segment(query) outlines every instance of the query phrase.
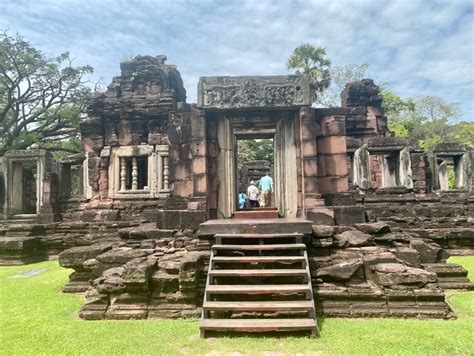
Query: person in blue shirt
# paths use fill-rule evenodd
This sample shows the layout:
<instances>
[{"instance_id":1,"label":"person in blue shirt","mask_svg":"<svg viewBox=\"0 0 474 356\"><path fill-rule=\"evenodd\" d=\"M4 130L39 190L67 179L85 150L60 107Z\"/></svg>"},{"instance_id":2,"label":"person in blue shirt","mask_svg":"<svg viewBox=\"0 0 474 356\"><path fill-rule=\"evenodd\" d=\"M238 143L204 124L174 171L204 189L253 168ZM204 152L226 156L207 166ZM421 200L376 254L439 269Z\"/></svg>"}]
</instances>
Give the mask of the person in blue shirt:
<instances>
[{"instance_id":1,"label":"person in blue shirt","mask_svg":"<svg viewBox=\"0 0 474 356\"><path fill-rule=\"evenodd\" d=\"M265 176L260 179L259 187L261 195L261 206L264 207L268 207L271 205L271 201L273 189L273 180L269 172Z\"/></svg>"},{"instance_id":2,"label":"person in blue shirt","mask_svg":"<svg viewBox=\"0 0 474 356\"><path fill-rule=\"evenodd\" d=\"M239 197L239 207L240 209L244 209L246 206L247 196L243 191L239 194L238 199Z\"/></svg>"}]
</instances>

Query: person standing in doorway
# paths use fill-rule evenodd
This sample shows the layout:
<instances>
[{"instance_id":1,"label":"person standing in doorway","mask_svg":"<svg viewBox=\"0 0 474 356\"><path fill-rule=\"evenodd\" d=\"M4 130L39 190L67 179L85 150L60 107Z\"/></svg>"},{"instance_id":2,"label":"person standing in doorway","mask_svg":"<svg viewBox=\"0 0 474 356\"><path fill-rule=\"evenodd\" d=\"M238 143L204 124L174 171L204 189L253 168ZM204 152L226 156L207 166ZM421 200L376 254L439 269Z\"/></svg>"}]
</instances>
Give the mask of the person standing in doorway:
<instances>
[{"instance_id":1,"label":"person standing in doorway","mask_svg":"<svg viewBox=\"0 0 474 356\"><path fill-rule=\"evenodd\" d=\"M259 196L259 190L256 186L254 181L251 181L250 185L247 190L250 207L259 207L259 200L258 202Z\"/></svg>"},{"instance_id":2,"label":"person standing in doorway","mask_svg":"<svg viewBox=\"0 0 474 356\"><path fill-rule=\"evenodd\" d=\"M261 179L259 185L260 190L261 194L261 202L262 202L261 206L264 207L268 207L272 204L271 203L273 188L273 180L269 172L263 177Z\"/></svg>"},{"instance_id":3,"label":"person standing in doorway","mask_svg":"<svg viewBox=\"0 0 474 356\"><path fill-rule=\"evenodd\" d=\"M239 195L239 207L240 209L244 209L246 206L246 204L248 197L243 190Z\"/></svg>"}]
</instances>

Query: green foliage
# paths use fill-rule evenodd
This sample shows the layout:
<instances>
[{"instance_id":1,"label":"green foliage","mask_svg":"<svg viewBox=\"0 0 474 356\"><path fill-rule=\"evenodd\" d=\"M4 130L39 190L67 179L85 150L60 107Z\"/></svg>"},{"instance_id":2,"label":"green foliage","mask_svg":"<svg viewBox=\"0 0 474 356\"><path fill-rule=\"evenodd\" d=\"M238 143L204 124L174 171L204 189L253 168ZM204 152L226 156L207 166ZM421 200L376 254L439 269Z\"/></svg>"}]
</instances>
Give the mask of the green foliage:
<instances>
[{"instance_id":1,"label":"green foliage","mask_svg":"<svg viewBox=\"0 0 474 356\"><path fill-rule=\"evenodd\" d=\"M92 67L88 66L74 67L68 51L54 58L49 58L39 50L35 48L20 35L11 36L5 31L0 31L0 155L9 149L25 149L29 147L48 147L55 150L69 150L67 142L69 138L78 138L78 130L85 106L91 96L91 90L85 85L84 76L92 72ZM76 146L71 152L76 152Z\"/></svg>"},{"instance_id":2,"label":"green foliage","mask_svg":"<svg viewBox=\"0 0 474 356\"><path fill-rule=\"evenodd\" d=\"M269 161L271 165L273 165L274 159L274 149L273 140L269 139L248 139L246 140L238 140L237 143L238 156L237 157L237 165L238 169L242 168L244 163L247 162L257 160L265 160Z\"/></svg>"},{"instance_id":3,"label":"green foliage","mask_svg":"<svg viewBox=\"0 0 474 356\"><path fill-rule=\"evenodd\" d=\"M205 340L199 338L199 320L119 320L85 321L77 318L77 312L84 301L82 296L61 293L60 288L66 283L71 270L60 268L55 260L31 265L12 267L0 267L0 330L1 335L0 354L7 355L171 355L187 354L202 355L209 353L226 355L236 351L246 355L261 355L270 353L292 355L299 353L310 355L316 354L333 355L464 355L471 354L474 349L474 292L449 292L448 300L459 318L454 320L376 319L319 318L321 338L311 339L305 336L291 336L283 338L272 338L252 335L236 337L223 337ZM471 281L474 273L474 257L452 257L449 262L459 263L469 270ZM45 273L30 278L12 279L12 275L39 268L48 269Z\"/></svg>"},{"instance_id":4,"label":"green foliage","mask_svg":"<svg viewBox=\"0 0 474 356\"><path fill-rule=\"evenodd\" d=\"M307 43L304 43L295 49L287 62L287 69L297 69L296 73L306 76L310 81L311 88L313 89L315 94L323 92L327 88L329 87L331 81L330 72L330 67L331 63L329 59L326 58L326 49L321 47L317 47Z\"/></svg>"},{"instance_id":5,"label":"green foliage","mask_svg":"<svg viewBox=\"0 0 474 356\"><path fill-rule=\"evenodd\" d=\"M436 144L447 142L459 142L470 146L474 145L474 123L465 122L453 123L449 123L461 115L460 103L451 103L439 97L429 96L422 96L415 98L411 98L403 99L398 95L387 89L382 89L384 113L387 117L390 130L398 137L408 137L421 148L425 150L430 150Z\"/></svg>"}]
</instances>

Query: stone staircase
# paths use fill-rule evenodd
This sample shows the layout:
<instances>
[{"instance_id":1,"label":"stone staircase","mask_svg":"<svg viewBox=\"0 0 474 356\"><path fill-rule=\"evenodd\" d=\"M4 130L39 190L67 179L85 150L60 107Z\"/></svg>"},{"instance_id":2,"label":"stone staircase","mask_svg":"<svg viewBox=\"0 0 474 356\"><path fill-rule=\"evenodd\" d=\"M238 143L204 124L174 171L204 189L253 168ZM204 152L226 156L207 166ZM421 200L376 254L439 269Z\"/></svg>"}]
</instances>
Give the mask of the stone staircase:
<instances>
[{"instance_id":1,"label":"stone staircase","mask_svg":"<svg viewBox=\"0 0 474 356\"><path fill-rule=\"evenodd\" d=\"M435 263L431 264L424 264L423 266L427 271L436 273L438 280L439 285L444 289L453 289L470 290L474 290L474 283L470 282L468 275L468 271L461 266L457 264L451 263Z\"/></svg>"},{"instance_id":2,"label":"stone staircase","mask_svg":"<svg viewBox=\"0 0 474 356\"><path fill-rule=\"evenodd\" d=\"M216 243L212 247L202 311L201 327L201 337L205 337L211 332L284 332L305 331L314 336L318 335L314 302L306 248L302 241L303 234L291 233L236 233L232 234L215 234Z\"/></svg>"}]
</instances>

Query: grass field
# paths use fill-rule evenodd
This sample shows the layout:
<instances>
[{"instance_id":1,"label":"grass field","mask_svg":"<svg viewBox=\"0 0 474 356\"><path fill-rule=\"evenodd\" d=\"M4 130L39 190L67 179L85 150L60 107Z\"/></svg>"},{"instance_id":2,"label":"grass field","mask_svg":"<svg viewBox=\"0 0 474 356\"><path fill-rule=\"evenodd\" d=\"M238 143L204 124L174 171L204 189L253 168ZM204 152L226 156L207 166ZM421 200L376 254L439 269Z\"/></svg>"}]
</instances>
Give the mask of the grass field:
<instances>
[{"instance_id":1,"label":"grass field","mask_svg":"<svg viewBox=\"0 0 474 356\"><path fill-rule=\"evenodd\" d=\"M60 268L55 260L32 265L0 268L0 308L1 315L0 328L0 355L193 355L225 355L241 353L247 355L317 355L322 354L335 355L461 355L474 354L474 292L448 292L448 300L458 316L456 320L354 319L325 318L320 320L321 338L313 339L302 336L271 338L249 336L213 338L205 340L199 338L199 320L87 321L77 319L77 312L82 303L82 297L60 293L60 289L66 282L70 270ZM474 280L474 257L455 257L451 261L461 264L471 272L470 279ZM48 270L34 277L11 279L12 275L39 268Z\"/></svg>"}]
</instances>

